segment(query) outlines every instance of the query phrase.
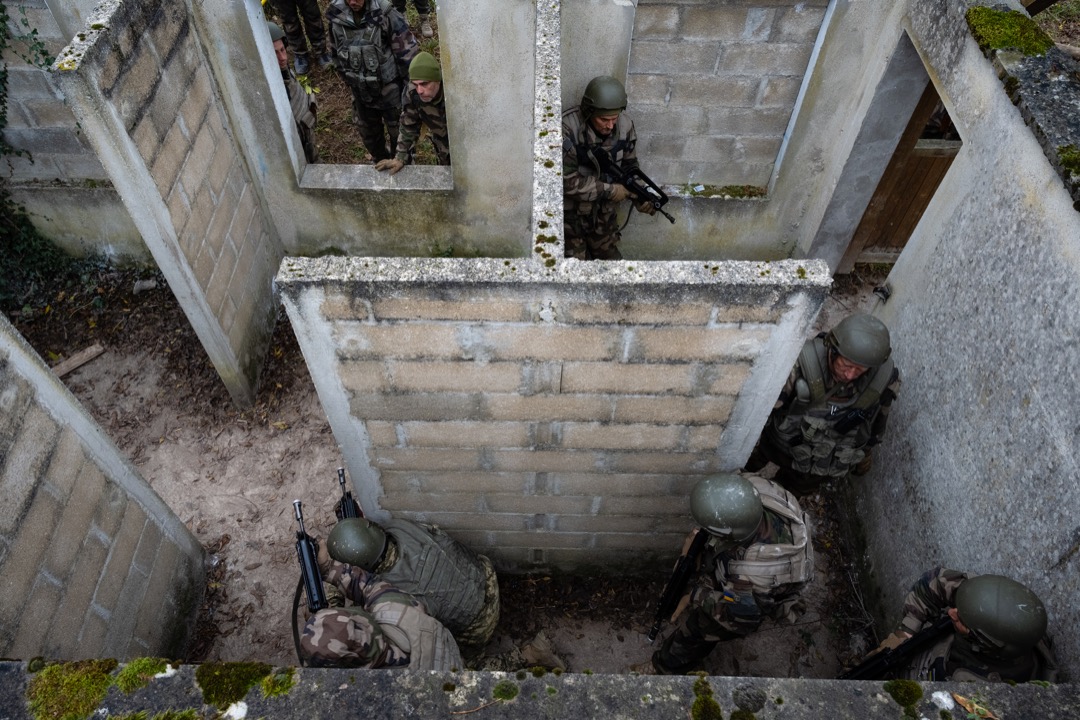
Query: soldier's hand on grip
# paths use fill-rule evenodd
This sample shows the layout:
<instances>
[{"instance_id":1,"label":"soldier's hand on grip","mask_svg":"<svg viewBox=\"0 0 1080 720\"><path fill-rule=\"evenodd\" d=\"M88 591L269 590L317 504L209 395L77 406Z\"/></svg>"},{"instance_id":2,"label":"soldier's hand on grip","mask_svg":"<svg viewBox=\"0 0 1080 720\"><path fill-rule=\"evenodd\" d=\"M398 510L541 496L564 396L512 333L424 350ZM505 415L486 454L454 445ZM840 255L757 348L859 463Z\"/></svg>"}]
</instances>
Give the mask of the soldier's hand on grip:
<instances>
[{"instance_id":1,"label":"soldier's hand on grip","mask_svg":"<svg viewBox=\"0 0 1080 720\"><path fill-rule=\"evenodd\" d=\"M627 199L630 195L629 191L624 185L616 183L611 185L610 200L616 203L619 203Z\"/></svg>"}]
</instances>

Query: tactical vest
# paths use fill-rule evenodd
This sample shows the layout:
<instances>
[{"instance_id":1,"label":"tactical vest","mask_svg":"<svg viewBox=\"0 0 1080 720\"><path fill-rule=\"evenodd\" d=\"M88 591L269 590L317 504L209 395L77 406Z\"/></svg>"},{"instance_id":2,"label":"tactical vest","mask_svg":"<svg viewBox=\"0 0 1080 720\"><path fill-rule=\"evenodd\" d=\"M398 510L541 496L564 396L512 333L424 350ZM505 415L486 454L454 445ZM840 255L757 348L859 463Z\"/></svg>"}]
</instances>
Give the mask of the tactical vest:
<instances>
[{"instance_id":1,"label":"tactical vest","mask_svg":"<svg viewBox=\"0 0 1080 720\"><path fill-rule=\"evenodd\" d=\"M794 471L841 478L865 456L863 448L871 437L872 425L880 410L882 395L893 379L895 367L891 359L855 380L851 398L839 399L827 395L825 384L828 368L828 352L822 335L804 343L797 363L801 376L809 388L809 398L794 398L787 408L774 414L767 428L769 439L791 457Z\"/></svg>"},{"instance_id":2,"label":"tactical vest","mask_svg":"<svg viewBox=\"0 0 1080 720\"><path fill-rule=\"evenodd\" d=\"M625 113L620 115L610 136L602 142L589 144L584 139L589 126L579 108L575 107L564 112L562 119L570 132L564 132L564 152L571 147L577 160L579 174L594 175L602 182L611 183L615 180L608 174L602 173L598 162L590 151L596 147L604 147L616 165L621 165L631 145L626 140L631 124ZM590 217L590 223L595 224L597 215L612 215L616 210L617 205L609 200L583 201L567 199L568 208L564 215L566 221L572 224L580 223L583 217ZM584 233L585 227L576 227L578 234Z\"/></svg>"},{"instance_id":3,"label":"tactical vest","mask_svg":"<svg viewBox=\"0 0 1080 720\"><path fill-rule=\"evenodd\" d=\"M365 17L370 17L372 21L360 26L347 27L337 21L329 24L335 42L337 66L348 85L356 91L365 102L378 102L382 95L383 86L399 82L397 63L391 48L386 45L379 19L390 10L385 0L369 0L363 12ZM353 15L346 5L346 11Z\"/></svg>"},{"instance_id":4,"label":"tactical vest","mask_svg":"<svg viewBox=\"0 0 1080 720\"><path fill-rule=\"evenodd\" d=\"M1018 657L990 663L985 656L970 652L962 641L958 642L956 633L948 632L928 649L914 658L899 676L908 679L926 681L987 682L1027 682L1033 680L1056 682L1058 675L1058 669L1049 637L1044 637L1031 652Z\"/></svg>"},{"instance_id":5,"label":"tactical vest","mask_svg":"<svg viewBox=\"0 0 1080 720\"><path fill-rule=\"evenodd\" d=\"M763 507L788 523L792 536L792 543L755 543L746 548L737 548L724 565L725 578L718 578L722 581L736 579L751 583L755 595L782 596L793 594L801 585L813 579L813 548L810 539L809 521L794 496L775 483L753 475L746 476L758 491Z\"/></svg>"},{"instance_id":6,"label":"tactical vest","mask_svg":"<svg viewBox=\"0 0 1080 720\"><path fill-rule=\"evenodd\" d=\"M389 592L380 595L378 599L369 606L369 611L388 640L401 649L409 653L409 668L416 670L440 670L462 669L464 665L457 644L449 630L435 619L414 605L409 597L399 593Z\"/></svg>"},{"instance_id":7,"label":"tactical vest","mask_svg":"<svg viewBox=\"0 0 1080 720\"><path fill-rule=\"evenodd\" d=\"M414 523L406 520L391 520L383 524L385 530L392 535L399 548L399 559L391 569L381 574L381 578L422 601L431 615L439 620L455 634L467 628L481 611L485 603L486 575L484 565L472 551L458 543L438 527Z\"/></svg>"}]
</instances>

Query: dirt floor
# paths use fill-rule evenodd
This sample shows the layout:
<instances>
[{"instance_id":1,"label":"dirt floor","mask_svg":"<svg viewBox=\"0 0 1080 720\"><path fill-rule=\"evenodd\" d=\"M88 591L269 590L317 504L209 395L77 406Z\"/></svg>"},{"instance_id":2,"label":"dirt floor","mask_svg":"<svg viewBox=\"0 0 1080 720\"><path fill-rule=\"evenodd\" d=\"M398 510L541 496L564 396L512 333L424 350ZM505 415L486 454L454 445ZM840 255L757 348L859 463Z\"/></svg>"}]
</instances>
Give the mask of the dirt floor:
<instances>
[{"instance_id":1,"label":"dirt floor","mask_svg":"<svg viewBox=\"0 0 1080 720\"><path fill-rule=\"evenodd\" d=\"M237 412L180 309L159 274L96 268L58 286L42 287L10 314L13 324L51 365L97 342L105 353L62 378L147 480L207 548L211 561L206 599L188 660L260 660L275 664L296 664L290 629L291 600L299 573L294 548L293 499L303 500L308 532L325 537L333 523L332 506L337 497L336 468L343 463L286 317L279 318L255 408ZM652 650L645 641L668 568L657 568L654 583L627 579L501 576L502 615L491 654L525 642L542 629L572 672L621 673L648 658ZM808 610L795 626L766 625L752 637L726 645L712 654L707 669L717 675L830 677L867 647L869 619L859 600L846 541L834 520L839 512L830 490L805 501L815 523L816 577L806 592ZM882 276L872 273L840 279L819 321L824 328L852 311L873 306L870 289Z\"/></svg>"}]
</instances>

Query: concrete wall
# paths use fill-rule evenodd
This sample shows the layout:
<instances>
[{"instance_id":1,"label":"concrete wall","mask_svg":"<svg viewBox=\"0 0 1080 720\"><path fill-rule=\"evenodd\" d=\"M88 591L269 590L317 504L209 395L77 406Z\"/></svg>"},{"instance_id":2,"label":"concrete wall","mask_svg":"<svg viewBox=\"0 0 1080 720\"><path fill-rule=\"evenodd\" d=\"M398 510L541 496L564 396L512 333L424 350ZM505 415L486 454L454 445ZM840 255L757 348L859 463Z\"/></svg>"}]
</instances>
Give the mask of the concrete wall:
<instances>
[{"instance_id":1,"label":"concrete wall","mask_svg":"<svg viewBox=\"0 0 1080 720\"><path fill-rule=\"evenodd\" d=\"M282 254L261 198L234 137L214 79L214 62L205 58L191 10L187 4L164 5L127 0L99 4L88 30L62 52L54 67L55 76L139 230L234 400L242 406L251 402L277 306L270 280Z\"/></svg>"},{"instance_id":2,"label":"concrete wall","mask_svg":"<svg viewBox=\"0 0 1080 720\"><path fill-rule=\"evenodd\" d=\"M877 453L875 474L857 485L870 556L888 621L896 621L905 590L922 571L938 563L976 573L1005 573L1030 585L1046 603L1060 661L1074 676L1080 659L1080 616L1077 544L1080 539L1080 434L1075 405L1080 295L1080 216L1060 176L1025 121L1027 89L1018 89L1023 115L968 32L963 15L966 6L915 0L901 19L878 28L865 16L850 19L871 36L892 36L906 27L965 143L889 278L894 294L880 313L893 332L896 361L904 374L904 386L889 421L893 430ZM1037 84L1059 96L1071 92L1058 75L1063 59L1031 59L1048 73ZM1059 105L1049 123L1062 127Z\"/></svg>"},{"instance_id":3,"label":"concrete wall","mask_svg":"<svg viewBox=\"0 0 1080 720\"><path fill-rule=\"evenodd\" d=\"M285 306L364 508L376 518L390 514L434 522L510 569L552 568L581 570L648 567L644 559L671 555L689 528L687 497L692 484L704 474L739 467L749 454L770 405L759 401L782 384L830 282L821 263L725 263L705 268L698 264L569 263L555 270L533 262L286 258L277 277Z\"/></svg>"},{"instance_id":4,"label":"concrete wall","mask_svg":"<svg viewBox=\"0 0 1080 720\"><path fill-rule=\"evenodd\" d=\"M155 656L174 657L183 655L202 596L204 580L203 550L191 533L132 468L83 409L5 319L0 317L0 585L0 656L27 659L40 655L60 659Z\"/></svg>"}]
</instances>

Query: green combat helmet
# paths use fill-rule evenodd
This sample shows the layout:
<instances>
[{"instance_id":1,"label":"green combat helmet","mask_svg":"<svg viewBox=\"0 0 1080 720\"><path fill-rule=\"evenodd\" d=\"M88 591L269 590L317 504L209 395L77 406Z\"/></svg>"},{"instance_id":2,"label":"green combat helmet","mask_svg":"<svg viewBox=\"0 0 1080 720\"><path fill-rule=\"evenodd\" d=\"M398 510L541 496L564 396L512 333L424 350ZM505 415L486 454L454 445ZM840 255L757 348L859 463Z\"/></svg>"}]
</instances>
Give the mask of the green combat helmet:
<instances>
[{"instance_id":1,"label":"green combat helmet","mask_svg":"<svg viewBox=\"0 0 1080 720\"><path fill-rule=\"evenodd\" d=\"M375 568L382 557L387 545L387 535L381 527L363 518L347 518L337 523L327 537L327 551L334 560L371 571Z\"/></svg>"},{"instance_id":2,"label":"green combat helmet","mask_svg":"<svg viewBox=\"0 0 1080 720\"><path fill-rule=\"evenodd\" d=\"M592 79L587 86L582 97L580 105L583 117L587 120L598 113L614 113L624 111L627 105L627 97L623 84L615 78L610 76L599 76Z\"/></svg>"},{"instance_id":3,"label":"green combat helmet","mask_svg":"<svg viewBox=\"0 0 1080 720\"><path fill-rule=\"evenodd\" d=\"M692 490L690 498L691 513L697 523L714 536L730 542L732 546L742 543L753 535L759 524L763 513L763 506L757 489L744 477L734 474L718 474L701 479Z\"/></svg>"},{"instance_id":4,"label":"green combat helmet","mask_svg":"<svg viewBox=\"0 0 1080 720\"><path fill-rule=\"evenodd\" d=\"M872 368L882 365L891 355L890 335L888 329L882 321L875 317L867 314L855 314L845 318L832 329L826 337L826 345L834 349L844 358L859 365Z\"/></svg>"},{"instance_id":5,"label":"green combat helmet","mask_svg":"<svg viewBox=\"0 0 1080 720\"><path fill-rule=\"evenodd\" d=\"M1047 615L1044 605L1034 593L1021 583L1001 575L980 575L964 581L956 591L955 604L961 622L969 628L973 650L1000 658L1015 658L1031 650L1047 632Z\"/></svg>"},{"instance_id":6,"label":"green combat helmet","mask_svg":"<svg viewBox=\"0 0 1080 720\"><path fill-rule=\"evenodd\" d=\"M287 47L288 43L285 34L281 27L275 23L271 22L267 22L267 27L269 31L272 43L281 40Z\"/></svg>"}]
</instances>

